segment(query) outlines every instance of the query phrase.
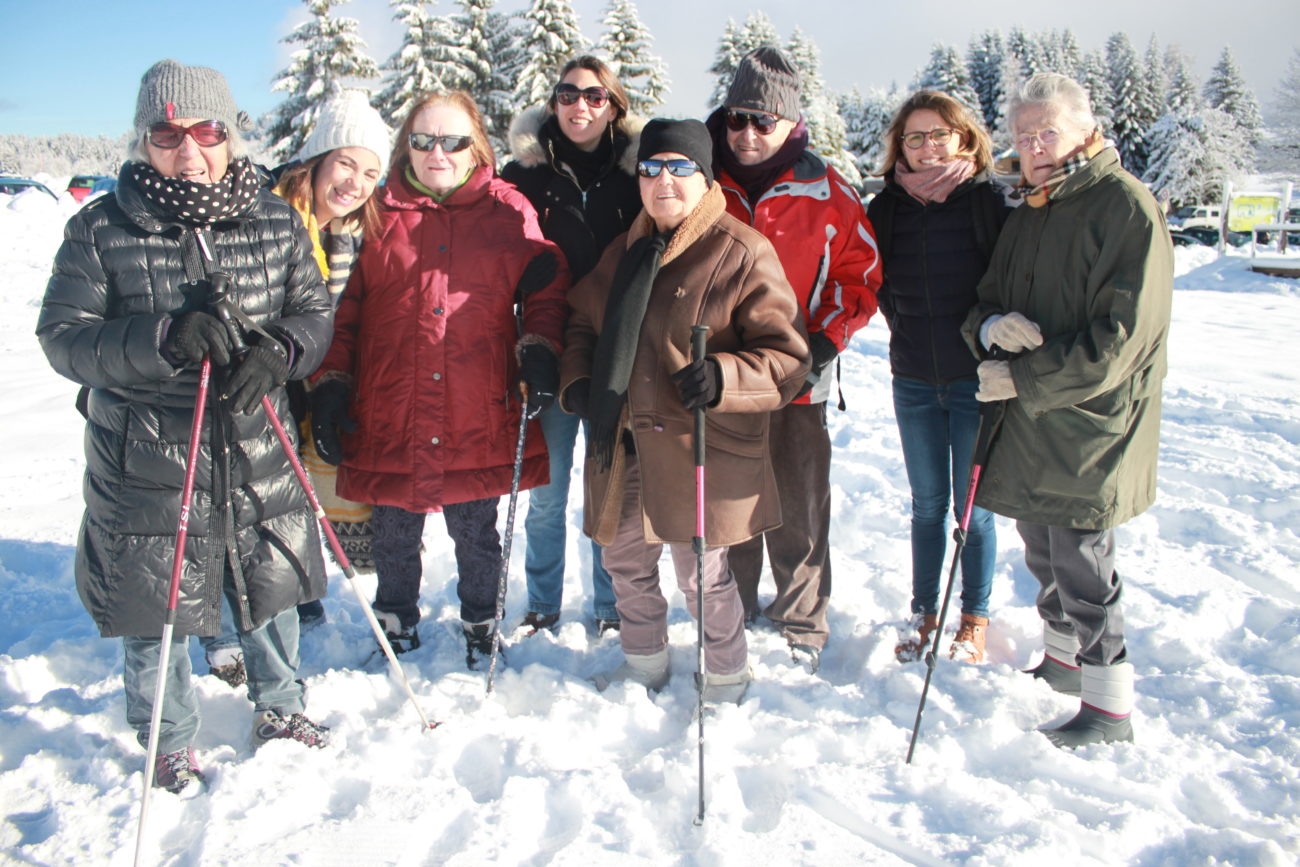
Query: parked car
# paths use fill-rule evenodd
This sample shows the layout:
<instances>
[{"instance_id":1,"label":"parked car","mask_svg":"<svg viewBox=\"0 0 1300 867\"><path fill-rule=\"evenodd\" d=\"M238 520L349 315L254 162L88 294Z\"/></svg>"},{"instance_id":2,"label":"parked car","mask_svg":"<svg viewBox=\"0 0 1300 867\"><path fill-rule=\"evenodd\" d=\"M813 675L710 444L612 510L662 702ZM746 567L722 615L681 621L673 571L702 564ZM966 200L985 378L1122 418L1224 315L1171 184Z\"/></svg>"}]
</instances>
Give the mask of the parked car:
<instances>
[{"instance_id":1,"label":"parked car","mask_svg":"<svg viewBox=\"0 0 1300 867\"><path fill-rule=\"evenodd\" d=\"M97 182L105 178L104 175L87 174L73 176L68 185L67 190L74 198L78 202L82 202L92 190Z\"/></svg>"},{"instance_id":2,"label":"parked car","mask_svg":"<svg viewBox=\"0 0 1300 867\"><path fill-rule=\"evenodd\" d=\"M1217 228L1221 223L1221 208L1216 205L1190 205L1179 208L1168 220L1171 226L1183 229L1194 227L1204 227Z\"/></svg>"},{"instance_id":3,"label":"parked car","mask_svg":"<svg viewBox=\"0 0 1300 867\"><path fill-rule=\"evenodd\" d=\"M16 195L32 189L37 189L49 195L57 200L58 196L54 192L44 185L31 179L9 176L2 176L0 180L0 194Z\"/></svg>"},{"instance_id":4,"label":"parked car","mask_svg":"<svg viewBox=\"0 0 1300 867\"><path fill-rule=\"evenodd\" d=\"M1206 242L1195 236L1177 229L1170 229L1170 235L1173 245L1177 247L1192 247L1205 246Z\"/></svg>"},{"instance_id":5,"label":"parked car","mask_svg":"<svg viewBox=\"0 0 1300 867\"><path fill-rule=\"evenodd\" d=\"M1200 243L1210 246L1215 246L1218 242L1218 227L1192 226L1170 231L1171 235L1176 232L1193 237ZM1228 244L1235 247L1241 247L1250 241L1250 232L1241 232L1227 231L1225 239Z\"/></svg>"}]
</instances>

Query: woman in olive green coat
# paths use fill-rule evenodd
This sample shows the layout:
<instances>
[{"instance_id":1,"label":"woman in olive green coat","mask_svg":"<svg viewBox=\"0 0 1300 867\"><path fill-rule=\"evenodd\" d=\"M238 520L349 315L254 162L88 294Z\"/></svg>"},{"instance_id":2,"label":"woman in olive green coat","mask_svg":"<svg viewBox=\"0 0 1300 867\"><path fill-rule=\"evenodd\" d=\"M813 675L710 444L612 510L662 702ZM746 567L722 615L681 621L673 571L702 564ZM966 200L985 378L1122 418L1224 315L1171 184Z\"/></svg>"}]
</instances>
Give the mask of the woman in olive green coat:
<instances>
[{"instance_id":1,"label":"woman in olive green coat","mask_svg":"<svg viewBox=\"0 0 1300 867\"><path fill-rule=\"evenodd\" d=\"M1026 547L1026 565L1042 585L1037 604L1044 624L1045 658L1031 673L1061 692L1082 697L1080 711L1069 723L1045 732L1060 747L1132 739L1133 668L1127 661L1120 604L1122 581L1114 569L1114 527L1145 510L1154 501L1161 393L1172 293L1172 247L1161 210L1145 187L1121 167L1115 149L1105 146L1082 87L1064 76L1042 73L1025 82L1011 100L1008 113L1020 155L1026 205L1008 219L965 327L966 338L982 359L995 345L1012 354L1011 360L984 360L979 367L981 401L1006 401L1006 411L975 500L978 505L1015 520Z\"/></svg>"}]
</instances>

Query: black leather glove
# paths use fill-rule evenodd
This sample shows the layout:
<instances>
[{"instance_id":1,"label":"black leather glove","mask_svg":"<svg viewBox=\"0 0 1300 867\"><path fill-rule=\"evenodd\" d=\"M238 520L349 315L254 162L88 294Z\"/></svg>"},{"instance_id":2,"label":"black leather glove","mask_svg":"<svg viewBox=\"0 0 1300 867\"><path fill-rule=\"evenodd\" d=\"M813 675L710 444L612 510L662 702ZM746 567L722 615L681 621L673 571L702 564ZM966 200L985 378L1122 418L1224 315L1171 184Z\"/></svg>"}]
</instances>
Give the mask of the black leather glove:
<instances>
[{"instance_id":1,"label":"black leather glove","mask_svg":"<svg viewBox=\"0 0 1300 867\"><path fill-rule=\"evenodd\" d=\"M819 373L836 358L839 352L832 341L821 332L816 332L809 335L809 345L812 358L812 372Z\"/></svg>"},{"instance_id":2,"label":"black leather glove","mask_svg":"<svg viewBox=\"0 0 1300 867\"><path fill-rule=\"evenodd\" d=\"M520 372L521 383L525 386L527 395L527 418L532 419L537 417L554 403L559 385L558 359L550 348L541 344L529 343L521 347Z\"/></svg>"},{"instance_id":3,"label":"black leather glove","mask_svg":"<svg viewBox=\"0 0 1300 867\"><path fill-rule=\"evenodd\" d=\"M333 466L339 465L343 457L340 432L353 433L357 426L349 413L350 387L342 380L331 380L317 386L309 395L312 420L312 433L316 451L321 459Z\"/></svg>"},{"instance_id":4,"label":"black leather glove","mask_svg":"<svg viewBox=\"0 0 1300 867\"><path fill-rule=\"evenodd\" d=\"M230 362L233 348L227 328L215 317L202 311L194 311L173 316L164 347L164 354L183 363L200 363L206 354L214 365L225 366Z\"/></svg>"},{"instance_id":5,"label":"black leather glove","mask_svg":"<svg viewBox=\"0 0 1300 867\"><path fill-rule=\"evenodd\" d=\"M564 409L584 420L589 419L591 384L591 378L585 377L575 381L564 391L563 398Z\"/></svg>"},{"instance_id":6,"label":"black leather glove","mask_svg":"<svg viewBox=\"0 0 1300 867\"><path fill-rule=\"evenodd\" d=\"M684 407L688 410L710 406L716 403L719 397L721 376L719 367L716 361L707 357L687 365L672 375L672 379L677 388Z\"/></svg>"},{"instance_id":7,"label":"black leather glove","mask_svg":"<svg viewBox=\"0 0 1300 867\"><path fill-rule=\"evenodd\" d=\"M516 291L516 297L522 300L549 284L554 280L557 270L557 262L555 254L550 250L545 250L531 259L526 266L517 284Z\"/></svg>"},{"instance_id":8,"label":"black leather glove","mask_svg":"<svg viewBox=\"0 0 1300 867\"><path fill-rule=\"evenodd\" d=\"M286 382L289 370L289 355L287 349L278 339L263 339L249 350L238 364L228 384L227 393L230 397L232 409L247 415L254 412L271 389Z\"/></svg>"}]
</instances>

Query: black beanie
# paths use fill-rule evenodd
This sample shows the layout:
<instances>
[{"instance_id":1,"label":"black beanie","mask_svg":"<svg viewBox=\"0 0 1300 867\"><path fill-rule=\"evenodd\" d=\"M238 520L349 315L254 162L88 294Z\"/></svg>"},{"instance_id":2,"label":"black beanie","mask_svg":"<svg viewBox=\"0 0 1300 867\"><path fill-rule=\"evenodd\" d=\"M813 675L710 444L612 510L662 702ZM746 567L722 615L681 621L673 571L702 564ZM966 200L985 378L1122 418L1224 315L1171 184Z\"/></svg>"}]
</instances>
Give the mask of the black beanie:
<instances>
[{"instance_id":1,"label":"black beanie","mask_svg":"<svg viewBox=\"0 0 1300 867\"><path fill-rule=\"evenodd\" d=\"M648 122L641 131L637 156L638 160L644 160L660 153L679 153L695 162L701 169L707 181L711 183L714 179L713 164L713 144L709 132L703 123L695 119L677 120L657 118Z\"/></svg>"},{"instance_id":2,"label":"black beanie","mask_svg":"<svg viewBox=\"0 0 1300 867\"><path fill-rule=\"evenodd\" d=\"M785 53L773 46L761 46L741 58L723 104L725 108L765 112L781 118L797 122L801 117L800 102L801 79L798 71Z\"/></svg>"}]
</instances>

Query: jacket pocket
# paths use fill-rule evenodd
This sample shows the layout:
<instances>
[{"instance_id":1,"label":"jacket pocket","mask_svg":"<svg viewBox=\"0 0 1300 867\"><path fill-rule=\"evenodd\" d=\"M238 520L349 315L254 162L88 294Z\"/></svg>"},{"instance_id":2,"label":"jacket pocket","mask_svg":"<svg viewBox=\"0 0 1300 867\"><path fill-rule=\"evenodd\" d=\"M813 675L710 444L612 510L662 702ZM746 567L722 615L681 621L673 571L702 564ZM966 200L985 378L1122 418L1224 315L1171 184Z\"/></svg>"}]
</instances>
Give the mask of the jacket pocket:
<instances>
[{"instance_id":1,"label":"jacket pocket","mask_svg":"<svg viewBox=\"0 0 1300 867\"><path fill-rule=\"evenodd\" d=\"M763 458L767 451L768 413L714 413L706 412L706 448L717 449L746 458Z\"/></svg>"}]
</instances>

